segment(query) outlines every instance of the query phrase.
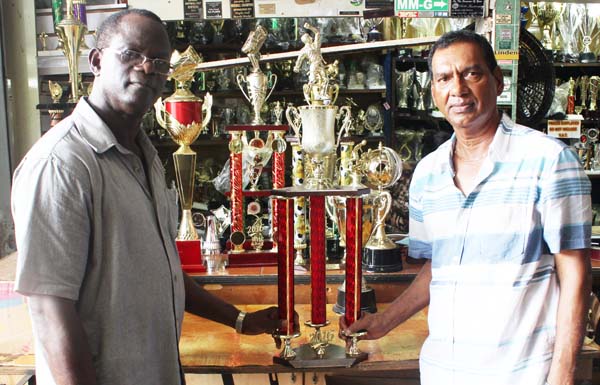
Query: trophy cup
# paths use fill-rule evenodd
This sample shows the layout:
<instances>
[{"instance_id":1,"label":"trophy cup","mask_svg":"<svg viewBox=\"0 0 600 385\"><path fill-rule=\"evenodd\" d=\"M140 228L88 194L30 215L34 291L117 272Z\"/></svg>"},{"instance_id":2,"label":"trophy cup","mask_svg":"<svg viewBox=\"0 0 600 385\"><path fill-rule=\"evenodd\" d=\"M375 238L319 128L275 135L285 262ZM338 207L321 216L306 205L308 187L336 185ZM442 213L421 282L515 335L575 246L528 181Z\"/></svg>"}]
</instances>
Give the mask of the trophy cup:
<instances>
[{"instance_id":1,"label":"trophy cup","mask_svg":"<svg viewBox=\"0 0 600 385\"><path fill-rule=\"evenodd\" d=\"M196 65L201 61L200 57L191 46L182 53L176 51L172 54L171 61L173 71L170 77L176 80L176 92L163 101L160 97L155 104L156 117L159 125L167 130L173 139L179 146L178 150L173 154L177 183L182 209L182 215L177 237L177 241L198 240L198 236L192 220L191 210L193 202L194 180L194 175L196 160L196 153L190 148L190 144L194 142L207 125L211 117L212 96L207 92L204 102L190 91L191 81L194 75Z\"/></svg>"},{"instance_id":2,"label":"trophy cup","mask_svg":"<svg viewBox=\"0 0 600 385\"><path fill-rule=\"evenodd\" d=\"M402 263L400 249L385 233L385 220L391 208L392 199L390 191L384 190L398 181L402 172L402 161L396 152L390 148L383 146L381 142L376 150L369 150L361 156L360 163L366 179L366 185L374 190L370 197L372 205L373 230L365 246L363 257L363 266L367 271L386 272L398 271L402 269Z\"/></svg>"},{"instance_id":3,"label":"trophy cup","mask_svg":"<svg viewBox=\"0 0 600 385\"><path fill-rule=\"evenodd\" d=\"M592 34L594 29L596 25L596 18L594 15L590 14L590 10L588 4L585 4L585 10L583 14L582 21L579 28L582 36L583 50L579 55L579 61L583 63L596 62L596 55L591 51L590 46L592 42Z\"/></svg>"},{"instance_id":4,"label":"trophy cup","mask_svg":"<svg viewBox=\"0 0 600 385\"><path fill-rule=\"evenodd\" d=\"M266 29L259 24L256 29L250 33L246 41L242 47L242 52L247 54L252 66L251 74L245 76L239 72L236 77L238 85L246 99L249 101L252 106L254 115L251 124L254 125L263 125L264 122L260 115L262 107L273 91L278 77L272 72L269 77L262 72L259 65L260 55L260 49L264 43L268 34ZM272 84L270 92L267 95L267 90L268 84ZM243 90L246 83L247 92Z\"/></svg>"},{"instance_id":5,"label":"trophy cup","mask_svg":"<svg viewBox=\"0 0 600 385\"><path fill-rule=\"evenodd\" d=\"M551 30L555 21L560 15L562 9L560 3L542 2L530 2L532 12L536 18L542 35L541 43L545 49L551 50L554 48L552 43L553 39L551 35Z\"/></svg>"},{"instance_id":6,"label":"trophy cup","mask_svg":"<svg viewBox=\"0 0 600 385\"><path fill-rule=\"evenodd\" d=\"M418 100L415 106L417 110L422 111L426 111L429 106L429 96L431 80L431 76L429 71L425 71L421 72L417 71L416 74L416 82L418 94Z\"/></svg>"},{"instance_id":7,"label":"trophy cup","mask_svg":"<svg viewBox=\"0 0 600 385\"><path fill-rule=\"evenodd\" d=\"M71 96L68 102L76 103L79 98L79 91L80 87L79 82L78 70L80 50L84 35L87 29L83 23L74 17L73 8L73 0L67 0L67 11L65 17L60 21L56 27L56 32L64 54L67 60L69 72L69 77L71 85Z\"/></svg>"},{"instance_id":8,"label":"trophy cup","mask_svg":"<svg viewBox=\"0 0 600 385\"><path fill-rule=\"evenodd\" d=\"M416 69L413 68L406 71L402 71L398 73L397 85L398 93L398 102L397 106L399 109L406 110L410 107L408 103L410 94L413 87Z\"/></svg>"},{"instance_id":9,"label":"trophy cup","mask_svg":"<svg viewBox=\"0 0 600 385\"><path fill-rule=\"evenodd\" d=\"M62 86L59 82L55 82L49 79L48 83L51 97L53 104L59 104L63 94L63 90ZM53 108L48 110L50 117L50 127L52 127L62 120L64 110L60 108Z\"/></svg>"},{"instance_id":10,"label":"trophy cup","mask_svg":"<svg viewBox=\"0 0 600 385\"><path fill-rule=\"evenodd\" d=\"M370 133L371 136L379 137L383 135L382 129L383 127L383 110L379 105L375 104L370 104L367 108L365 115L365 122L364 120L365 127Z\"/></svg>"},{"instance_id":11,"label":"trophy cup","mask_svg":"<svg viewBox=\"0 0 600 385\"><path fill-rule=\"evenodd\" d=\"M577 62L578 58L578 55L576 51L576 33L579 29L583 20L583 16L585 9L583 5L577 4L565 4L564 9L557 21L558 27L560 31L563 43L563 53L562 57L565 62Z\"/></svg>"}]
</instances>

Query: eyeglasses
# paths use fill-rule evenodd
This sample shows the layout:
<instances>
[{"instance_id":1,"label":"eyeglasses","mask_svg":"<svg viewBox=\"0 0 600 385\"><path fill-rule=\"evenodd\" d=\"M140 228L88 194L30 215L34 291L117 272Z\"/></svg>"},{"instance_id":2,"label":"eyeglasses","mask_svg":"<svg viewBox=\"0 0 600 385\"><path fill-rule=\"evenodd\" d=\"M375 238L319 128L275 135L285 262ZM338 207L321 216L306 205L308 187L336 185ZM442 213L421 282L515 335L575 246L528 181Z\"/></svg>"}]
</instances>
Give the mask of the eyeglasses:
<instances>
[{"instance_id":1,"label":"eyeglasses","mask_svg":"<svg viewBox=\"0 0 600 385\"><path fill-rule=\"evenodd\" d=\"M151 63L155 72L159 74L165 75L169 75L172 69L169 61L161 59L154 58L150 58L139 52L133 50L127 49L119 50L107 47L108 48L102 48L101 51L107 50L113 52L119 56L120 61L124 64L135 66L142 66L144 63L149 62Z\"/></svg>"}]
</instances>

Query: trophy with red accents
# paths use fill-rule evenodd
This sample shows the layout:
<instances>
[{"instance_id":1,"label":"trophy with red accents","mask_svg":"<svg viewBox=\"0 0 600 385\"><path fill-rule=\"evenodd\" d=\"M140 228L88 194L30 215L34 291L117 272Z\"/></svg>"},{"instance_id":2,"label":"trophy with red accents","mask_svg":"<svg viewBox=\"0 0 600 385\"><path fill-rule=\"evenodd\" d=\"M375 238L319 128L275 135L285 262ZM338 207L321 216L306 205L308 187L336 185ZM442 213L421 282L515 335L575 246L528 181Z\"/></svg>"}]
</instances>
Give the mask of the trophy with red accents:
<instances>
[{"instance_id":1,"label":"trophy with red accents","mask_svg":"<svg viewBox=\"0 0 600 385\"><path fill-rule=\"evenodd\" d=\"M200 257L200 247L191 212L193 201L194 180L196 159L196 153L189 147L205 129L211 117L212 96L207 92L204 101L192 93L190 88L197 64L202 61L201 56L190 46L182 53L175 50L171 57L172 71L170 78L174 78L176 85L176 90L174 94L163 100L159 98L155 104L156 117L159 124L168 131L173 140L180 146L173 155L178 189L182 211L182 215L177 238L180 255L183 265L187 255L192 254L195 263L201 264Z\"/></svg>"}]
</instances>

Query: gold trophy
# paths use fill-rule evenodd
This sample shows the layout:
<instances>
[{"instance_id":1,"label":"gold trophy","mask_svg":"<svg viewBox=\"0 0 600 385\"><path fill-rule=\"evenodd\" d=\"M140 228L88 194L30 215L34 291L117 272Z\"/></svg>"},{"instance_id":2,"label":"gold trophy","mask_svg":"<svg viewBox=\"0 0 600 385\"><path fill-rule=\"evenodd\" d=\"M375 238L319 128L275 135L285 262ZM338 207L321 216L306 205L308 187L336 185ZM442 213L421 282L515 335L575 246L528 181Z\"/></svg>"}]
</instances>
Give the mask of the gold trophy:
<instances>
[{"instance_id":1,"label":"gold trophy","mask_svg":"<svg viewBox=\"0 0 600 385\"><path fill-rule=\"evenodd\" d=\"M65 17L60 21L56 27L56 32L64 54L67 60L69 72L69 76L71 85L71 96L68 102L76 103L79 98L80 80L78 74L78 69L80 49L87 28L82 22L74 17L73 10L73 0L67 0L67 11Z\"/></svg>"},{"instance_id":2,"label":"gold trophy","mask_svg":"<svg viewBox=\"0 0 600 385\"><path fill-rule=\"evenodd\" d=\"M246 99L251 103L253 110L253 115L252 125L263 125L264 122L260 115L262 107L273 91L278 78L273 72L268 76L262 72L259 65L260 55L260 49L264 43L268 34L267 30L259 24L256 29L250 33L242 48L242 52L247 54L252 66L251 73L245 76L239 72L236 78L238 85ZM268 84L272 84L270 92L267 94ZM244 91L243 83L246 85L247 91Z\"/></svg>"},{"instance_id":3,"label":"gold trophy","mask_svg":"<svg viewBox=\"0 0 600 385\"><path fill-rule=\"evenodd\" d=\"M197 240L198 236L192 218L191 210L193 201L194 182L196 158L196 154L190 147L207 125L211 117L212 96L207 92L203 101L189 90L196 66L202 59L190 45L182 54L175 50L171 57L173 71L170 77L176 80L176 89L175 93L163 101L160 97L155 104L156 117L159 124L168 131L174 141L180 146L173 156L175 167L177 183L182 209L182 216L177 238L178 241L191 240Z\"/></svg>"},{"instance_id":4,"label":"gold trophy","mask_svg":"<svg viewBox=\"0 0 600 385\"><path fill-rule=\"evenodd\" d=\"M594 115L597 108L598 87L600 82L600 77L596 76L591 76L590 79L589 89L590 93L590 102L589 111ZM594 118L594 116L591 117Z\"/></svg>"},{"instance_id":5,"label":"gold trophy","mask_svg":"<svg viewBox=\"0 0 600 385\"><path fill-rule=\"evenodd\" d=\"M378 148L374 150L369 150L360 157L360 167L366 179L366 185L374 190L369 198L372 206L371 213L373 225L373 229L369 238L365 245L363 257L363 265L367 271L386 272L398 271L402 269L402 262L399 247L385 234L385 220L391 208L392 200L390 192L385 189L391 186L399 180L402 172L402 161L396 152L392 148L384 147L380 141Z\"/></svg>"},{"instance_id":6,"label":"gold trophy","mask_svg":"<svg viewBox=\"0 0 600 385\"><path fill-rule=\"evenodd\" d=\"M548 2L531 2L530 4L532 12L536 18L541 31L542 37L541 42L545 49L552 50L553 48L553 39L551 31L555 21L561 14L562 9L561 4Z\"/></svg>"},{"instance_id":7,"label":"gold trophy","mask_svg":"<svg viewBox=\"0 0 600 385\"><path fill-rule=\"evenodd\" d=\"M59 82L55 82L49 79L48 84L50 93L53 104L59 104L61 100L63 94L63 90L62 86ZM50 127L52 127L62 120L64 110L60 108L53 108L48 110L50 117Z\"/></svg>"}]
</instances>

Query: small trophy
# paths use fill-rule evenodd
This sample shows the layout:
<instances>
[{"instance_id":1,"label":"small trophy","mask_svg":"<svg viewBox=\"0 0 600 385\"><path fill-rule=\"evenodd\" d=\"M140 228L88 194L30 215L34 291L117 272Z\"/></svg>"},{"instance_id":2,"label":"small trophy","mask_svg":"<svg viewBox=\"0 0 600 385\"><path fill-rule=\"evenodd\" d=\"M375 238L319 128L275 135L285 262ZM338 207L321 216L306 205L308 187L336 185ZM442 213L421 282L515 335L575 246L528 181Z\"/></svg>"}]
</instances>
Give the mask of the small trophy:
<instances>
[{"instance_id":1,"label":"small trophy","mask_svg":"<svg viewBox=\"0 0 600 385\"><path fill-rule=\"evenodd\" d=\"M202 59L191 46L182 53L175 50L171 57L173 71L170 77L176 80L176 92L163 101L160 97L155 104L157 123L168 131L174 141L180 146L173 156L182 210L182 216L177 238L177 241L198 240L198 236L193 223L191 211L193 200L194 182L196 159L196 153L190 148L190 144L194 142L199 135L206 127L211 117L212 97L209 93L206 93L204 102L190 91L191 82L193 78L196 66Z\"/></svg>"},{"instance_id":2,"label":"small trophy","mask_svg":"<svg viewBox=\"0 0 600 385\"><path fill-rule=\"evenodd\" d=\"M251 170L250 183L249 191L259 191L258 182L261 174L264 167L269 161L273 152L272 146L274 137L270 132L266 144L259 136L259 132L255 130L255 137L249 141L244 132L241 136L243 147L243 152L247 154L249 158L249 166Z\"/></svg>"},{"instance_id":3,"label":"small trophy","mask_svg":"<svg viewBox=\"0 0 600 385\"><path fill-rule=\"evenodd\" d=\"M409 97L413 88L414 81L416 69L413 68L406 71L402 71L398 73L397 83L398 97L398 101L397 108L405 110L409 108Z\"/></svg>"},{"instance_id":4,"label":"small trophy","mask_svg":"<svg viewBox=\"0 0 600 385\"><path fill-rule=\"evenodd\" d=\"M582 22L580 25L580 31L582 36L583 50L579 55L579 61L583 63L596 62L596 55L591 51L590 46L592 42L592 34L594 29L596 25L596 17L590 13L589 5L585 3L585 11L583 15Z\"/></svg>"},{"instance_id":5,"label":"small trophy","mask_svg":"<svg viewBox=\"0 0 600 385\"><path fill-rule=\"evenodd\" d=\"M84 35L87 29L85 25L79 20L74 17L73 8L73 0L67 0L67 11L65 17L60 21L56 27L56 32L64 54L67 59L71 89L71 96L68 101L75 103L79 100L79 90L80 88L78 71L80 50Z\"/></svg>"},{"instance_id":6,"label":"small trophy","mask_svg":"<svg viewBox=\"0 0 600 385\"><path fill-rule=\"evenodd\" d=\"M541 42L545 49L551 50L554 48L553 43L552 31L554 22L560 15L562 9L560 3L542 2L530 2L532 12L537 20L542 33L542 37Z\"/></svg>"},{"instance_id":7,"label":"small trophy","mask_svg":"<svg viewBox=\"0 0 600 385\"><path fill-rule=\"evenodd\" d=\"M415 108L420 111L426 111L430 106L429 100L430 98L430 92L431 76L429 71L424 71L422 72L416 71L416 82L418 98Z\"/></svg>"},{"instance_id":8,"label":"small trophy","mask_svg":"<svg viewBox=\"0 0 600 385\"><path fill-rule=\"evenodd\" d=\"M598 76L591 76L590 79L589 86L590 106L589 104L590 117L592 118L596 118L597 100L598 93L598 89L600 82L600 77Z\"/></svg>"},{"instance_id":9,"label":"small trophy","mask_svg":"<svg viewBox=\"0 0 600 385\"><path fill-rule=\"evenodd\" d=\"M382 130L383 126L383 110L378 104L372 104L367 107L364 124L365 124L365 128L369 131L371 136L382 136L383 134Z\"/></svg>"},{"instance_id":10,"label":"small trophy","mask_svg":"<svg viewBox=\"0 0 600 385\"><path fill-rule=\"evenodd\" d=\"M269 97L274 89L277 81L277 77L273 72L268 77L262 72L259 65L260 55L260 49L264 43L268 34L267 30L259 24L256 29L250 33L246 41L242 47L242 52L247 54L252 66L251 74L245 76L239 72L237 76L237 83L245 97L251 104L253 109L253 114L252 125L263 125L264 121L261 117L261 110L265 102ZM267 95L267 90L268 84L272 84L270 92ZM243 90L246 83L247 92Z\"/></svg>"},{"instance_id":11,"label":"small trophy","mask_svg":"<svg viewBox=\"0 0 600 385\"><path fill-rule=\"evenodd\" d=\"M575 95L576 81L571 77L569 80L569 89L567 99L567 111L566 109L567 114L573 114L575 111Z\"/></svg>"},{"instance_id":12,"label":"small trophy","mask_svg":"<svg viewBox=\"0 0 600 385\"><path fill-rule=\"evenodd\" d=\"M376 150L369 150L361 155L360 164L366 178L366 185L374 190L370 198L372 205L373 230L365 246L363 257L363 266L368 271L385 272L398 271L402 269L402 263L400 249L397 244L390 240L385 232L385 220L391 208L392 200L390 192L385 189L391 186L399 180L402 172L402 162L397 153L390 148L383 146L381 142Z\"/></svg>"},{"instance_id":13,"label":"small trophy","mask_svg":"<svg viewBox=\"0 0 600 385\"><path fill-rule=\"evenodd\" d=\"M59 82L55 82L49 79L48 84L51 97L53 103L56 104L60 103L63 94L63 90L62 86ZM50 117L50 127L52 127L62 120L64 110L59 108L53 108L48 110Z\"/></svg>"}]
</instances>

